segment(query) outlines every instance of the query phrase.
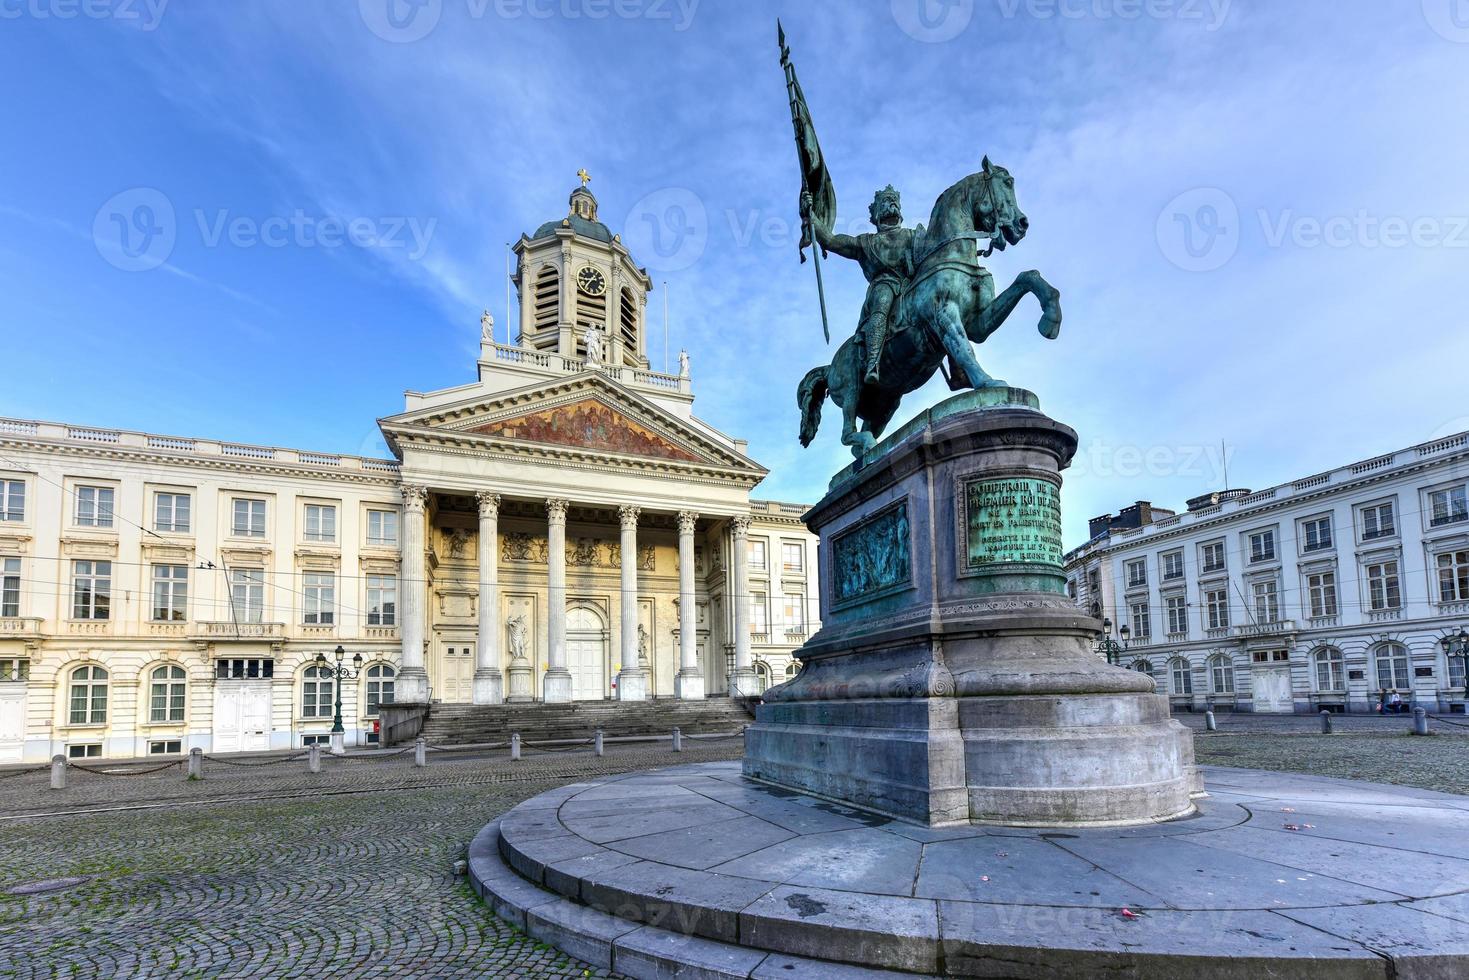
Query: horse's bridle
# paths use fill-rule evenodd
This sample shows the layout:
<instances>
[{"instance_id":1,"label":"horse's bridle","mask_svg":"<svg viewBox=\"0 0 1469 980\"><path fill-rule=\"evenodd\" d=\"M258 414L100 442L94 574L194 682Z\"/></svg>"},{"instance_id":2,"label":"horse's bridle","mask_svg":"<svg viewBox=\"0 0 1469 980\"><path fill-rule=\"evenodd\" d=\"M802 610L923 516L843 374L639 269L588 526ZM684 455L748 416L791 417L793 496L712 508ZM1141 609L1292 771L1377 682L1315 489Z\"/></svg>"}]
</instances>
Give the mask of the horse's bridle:
<instances>
[{"instance_id":1,"label":"horse's bridle","mask_svg":"<svg viewBox=\"0 0 1469 980\"><path fill-rule=\"evenodd\" d=\"M993 173L987 173L981 179L984 186L984 192L988 200L980 203L988 203L991 208L991 212L996 223L996 229L998 229L998 219L999 219L997 198L992 186ZM978 253L980 258L987 258L991 256L995 248L993 237L989 237L989 246Z\"/></svg>"}]
</instances>

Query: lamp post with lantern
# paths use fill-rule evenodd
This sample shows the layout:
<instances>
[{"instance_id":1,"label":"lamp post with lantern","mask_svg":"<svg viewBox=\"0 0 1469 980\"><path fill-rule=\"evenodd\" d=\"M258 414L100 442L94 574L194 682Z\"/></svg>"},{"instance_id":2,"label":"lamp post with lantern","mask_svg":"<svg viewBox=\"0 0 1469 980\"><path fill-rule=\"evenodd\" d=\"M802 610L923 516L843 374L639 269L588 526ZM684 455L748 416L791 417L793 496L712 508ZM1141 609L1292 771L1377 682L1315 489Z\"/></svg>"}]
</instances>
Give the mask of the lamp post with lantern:
<instances>
[{"instance_id":1,"label":"lamp post with lantern","mask_svg":"<svg viewBox=\"0 0 1469 980\"><path fill-rule=\"evenodd\" d=\"M1103 620L1104 632L1097 642L1096 652L1104 656L1109 664L1120 665L1121 656L1128 650L1131 632L1129 625L1123 624L1118 632L1120 636L1121 642L1114 638L1112 632L1113 624L1109 617Z\"/></svg>"},{"instance_id":2,"label":"lamp post with lantern","mask_svg":"<svg viewBox=\"0 0 1469 980\"><path fill-rule=\"evenodd\" d=\"M1469 701L1469 632L1462 627L1457 632L1446 636L1441 639L1441 645L1447 658L1460 658L1462 670L1461 680L1466 701Z\"/></svg>"},{"instance_id":3,"label":"lamp post with lantern","mask_svg":"<svg viewBox=\"0 0 1469 980\"><path fill-rule=\"evenodd\" d=\"M352 668L344 666L345 651L343 645L338 645L334 651L335 663L329 662L325 653L318 652L314 662L319 672L324 672L334 679L334 718L331 730L330 752L334 755L345 755L345 731L342 715L342 701L341 690L343 681L357 678L360 674L364 661L360 651L352 657Z\"/></svg>"}]
</instances>

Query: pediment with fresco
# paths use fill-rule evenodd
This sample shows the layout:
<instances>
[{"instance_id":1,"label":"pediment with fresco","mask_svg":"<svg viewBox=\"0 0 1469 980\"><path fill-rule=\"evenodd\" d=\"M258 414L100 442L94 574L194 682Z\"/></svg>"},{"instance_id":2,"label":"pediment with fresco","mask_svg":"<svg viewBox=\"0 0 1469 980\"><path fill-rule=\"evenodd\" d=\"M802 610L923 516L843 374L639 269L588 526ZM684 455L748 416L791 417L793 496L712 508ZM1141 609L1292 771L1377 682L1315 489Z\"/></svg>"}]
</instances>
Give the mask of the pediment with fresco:
<instances>
[{"instance_id":1,"label":"pediment with fresco","mask_svg":"<svg viewBox=\"0 0 1469 980\"><path fill-rule=\"evenodd\" d=\"M589 398L475 426L465 430L497 438L694 463L708 462L704 458L690 451L596 398Z\"/></svg>"}]
</instances>

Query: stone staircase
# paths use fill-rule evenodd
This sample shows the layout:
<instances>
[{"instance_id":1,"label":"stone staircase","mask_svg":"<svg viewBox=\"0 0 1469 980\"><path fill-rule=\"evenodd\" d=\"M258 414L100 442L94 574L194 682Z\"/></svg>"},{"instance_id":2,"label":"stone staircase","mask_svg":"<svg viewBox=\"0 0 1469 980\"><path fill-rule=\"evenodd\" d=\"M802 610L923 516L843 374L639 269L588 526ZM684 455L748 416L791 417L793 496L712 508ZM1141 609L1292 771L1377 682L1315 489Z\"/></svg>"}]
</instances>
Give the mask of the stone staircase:
<instances>
[{"instance_id":1,"label":"stone staircase","mask_svg":"<svg viewBox=\"0 0 1469 980\"><path fill-rule=\"evenodd\" d=\"M432 707L420 733L431 744L447 745L504 742L515 732L530 742L589 738L600 727L608 738L643 736L668 736L676 726L688 735L735 732L754 721L745 701L724 697L716 697L698 701L663 699L640 702L593 701L562 704L518 704L484 705L435 703Z\"/></svg>"}]
</instances>

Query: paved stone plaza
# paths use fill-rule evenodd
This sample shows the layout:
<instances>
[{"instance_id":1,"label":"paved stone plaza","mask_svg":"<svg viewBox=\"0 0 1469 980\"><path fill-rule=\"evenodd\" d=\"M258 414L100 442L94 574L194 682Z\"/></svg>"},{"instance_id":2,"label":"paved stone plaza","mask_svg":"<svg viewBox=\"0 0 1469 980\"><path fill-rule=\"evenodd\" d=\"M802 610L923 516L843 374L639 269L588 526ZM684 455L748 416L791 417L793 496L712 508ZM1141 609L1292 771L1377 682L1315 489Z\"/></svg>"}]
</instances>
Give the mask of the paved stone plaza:
<instances>
[{"instance_id":1,"label":"paved stone plaza","mask_svg":"<svg viewBox=\"0 0 1469 980\"><path fill-rule=\"evenodd\" d=\"M179 768L144 776L107 776L72 770L67 790L50 791L45 772L0 778L0 977L491 977L558 978L605 975L525 937L482 907L452 870L478 828L522 800L573 779L679 762L739 757L738 739L696 744L677 756L666 745L609 745L602 760L585 751L534 754L511 764L505 752L430 753L428 768L414 768L410 756L324 758L322 774L308 774L303 760L247 768L206 761L206 780L186 783ZM15 889L64 878L82 879L70 887L18 896ZM147 766L100 766L123 773Z\"/></svg>"}]
</instances>

